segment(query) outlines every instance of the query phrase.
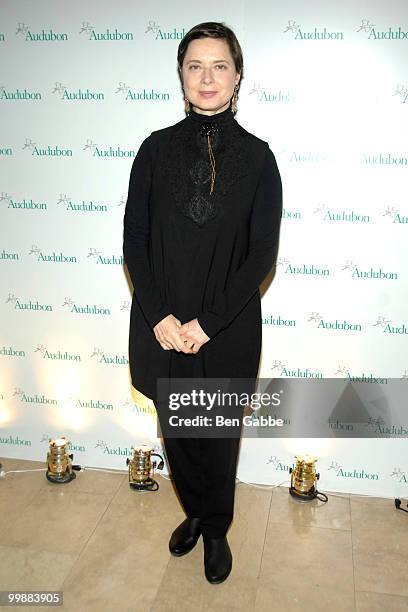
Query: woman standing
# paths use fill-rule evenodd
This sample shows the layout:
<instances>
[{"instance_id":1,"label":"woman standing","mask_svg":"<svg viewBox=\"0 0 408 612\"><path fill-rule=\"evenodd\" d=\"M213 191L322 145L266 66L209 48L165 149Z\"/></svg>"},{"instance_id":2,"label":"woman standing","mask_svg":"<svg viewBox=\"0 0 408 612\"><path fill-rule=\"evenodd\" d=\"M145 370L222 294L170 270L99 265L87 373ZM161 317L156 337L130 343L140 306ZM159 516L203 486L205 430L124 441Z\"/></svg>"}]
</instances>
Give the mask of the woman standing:
<instances>
[{"instance_id":1,"label":"woman standing","mask_svg":"<svg viewBox=\"0 0 408 612\"><path fill-rule=\"evenodd\" d=\"M242 51L233 31L222 23L209 22L196 25L185 35L178 48L178 68L183 90L187 116L176 124L153 132L142 143L132 166L124 222L124 256L134 288L129 329L129 359L133 386L155 402L160 422L165 418L157 403L156 379L177 377L232 378L257 379L262 337L259 286L276 261L282 208L282 185L275 158L267 143L246 131L236 120L238 88L243 75ZM219 583L226 579L232 568L232 557L226 534L233 517L235 483L239 438L184 438L164 437L165 450L175 485L187 517L172 533L169 544L170 551L175 557L188 553L203 534L205 575L210 583Z\"/></svg>"}]
</instances>

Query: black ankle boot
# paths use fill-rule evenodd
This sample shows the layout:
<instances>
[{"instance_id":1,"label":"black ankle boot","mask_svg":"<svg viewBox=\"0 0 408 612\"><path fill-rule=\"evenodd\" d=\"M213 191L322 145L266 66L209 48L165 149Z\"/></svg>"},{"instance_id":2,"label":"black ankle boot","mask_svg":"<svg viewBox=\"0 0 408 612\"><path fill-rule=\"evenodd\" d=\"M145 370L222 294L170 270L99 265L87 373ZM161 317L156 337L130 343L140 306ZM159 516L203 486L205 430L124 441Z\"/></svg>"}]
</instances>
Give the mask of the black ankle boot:
<instances>
[{"instance_id":1,"label":"black ankle boot","mask_svg":"<svg viewBox=\"0 0 408 612\"><path fill-rule=\"evenodd\" d=\"M204 551L204 556L205 576L210 583L217 584L222 582L227 578L231 571L232 567L232 555L226 536L219 538L208 538L203 535Z\"/></svg>"},{"instance_id":2,"label":"black ankle boot","mask_svg":"<svg viewBox=\"0 0 408 612\"><path fill-rule=\"evenodd\" d=\"M169 549L172 555L177 556L181 556L191 551L196 544L201 534L200 518L187 518L173 531L169 543Z\"/></svg>"}]
</instances>

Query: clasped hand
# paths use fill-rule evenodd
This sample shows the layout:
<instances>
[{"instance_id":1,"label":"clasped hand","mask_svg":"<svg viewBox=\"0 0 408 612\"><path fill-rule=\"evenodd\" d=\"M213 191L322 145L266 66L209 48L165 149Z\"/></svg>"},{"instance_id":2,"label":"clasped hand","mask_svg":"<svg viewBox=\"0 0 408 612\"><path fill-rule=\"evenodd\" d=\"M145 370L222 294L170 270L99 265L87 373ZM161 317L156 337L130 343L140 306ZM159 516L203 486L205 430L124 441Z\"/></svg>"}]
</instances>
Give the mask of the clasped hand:
<instances>
[{"instance_id":1,"label":"clasped hand","mask_svg":"<svg viewBox=\"0 0 408 612\"><path fill-rule=\"evenodd\" d=\"M210 339L201 328L196 318L183 324L174 315L170 314L160 321L153 329L156 339L164 350L170 350L172 349L189 354L193 354L198 352L202 345L209 341Z\"/></svg>"}]
</instances>

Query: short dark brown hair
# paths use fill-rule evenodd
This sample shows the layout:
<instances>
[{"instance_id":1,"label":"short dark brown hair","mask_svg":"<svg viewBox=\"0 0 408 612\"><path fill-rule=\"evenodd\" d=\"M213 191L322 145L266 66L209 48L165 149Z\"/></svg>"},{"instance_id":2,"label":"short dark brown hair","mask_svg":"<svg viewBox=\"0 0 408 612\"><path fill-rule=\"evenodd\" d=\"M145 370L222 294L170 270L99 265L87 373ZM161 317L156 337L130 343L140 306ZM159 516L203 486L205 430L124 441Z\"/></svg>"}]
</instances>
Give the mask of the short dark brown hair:
<instances>
[{"instance_id":1,"label":"short dark brown hair","mask_svg":"<svg viewBox=\"0 0 408 612\"><path fill-rule=\"evenodd\" d=\"M234 62L236 72L240 73L240 83L243 77L243 56L241 47L234 32L222 22L203 22L190 29L185 35L181 41L178 48L177 59L179 72L181 77L182 67L185 55L189 44L192 40L202 38L213 38L224 39L227 43Z\"/></svg>"}]
</instances>

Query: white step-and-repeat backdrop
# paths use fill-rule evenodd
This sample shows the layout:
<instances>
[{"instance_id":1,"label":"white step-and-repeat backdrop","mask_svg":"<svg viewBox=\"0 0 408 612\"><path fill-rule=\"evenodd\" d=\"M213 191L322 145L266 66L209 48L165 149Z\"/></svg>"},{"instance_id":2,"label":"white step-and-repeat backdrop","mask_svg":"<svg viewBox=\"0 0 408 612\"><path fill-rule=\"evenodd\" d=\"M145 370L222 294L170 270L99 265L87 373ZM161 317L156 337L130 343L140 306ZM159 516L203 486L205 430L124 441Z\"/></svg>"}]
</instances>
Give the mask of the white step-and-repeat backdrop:
<instances>
[{"instance_id":1,"label":"white step-and-repeat backdrop","mask_svg":"<svg viewBox=\"0 0 408 612\"><path fill-rule=\"evenodd\" d=\"M1 284L0 387L0 456L45 460L49 438L65 434L70 440L75 464L124 469L133 444L147 443L161 453L154 405L131 388L127 355L131 291L122 256L123 217L132 160L143 139L152 131L174 123L185 116L182 94L176 70L176 51L180 40L190 27L205 20L223 21L235 30L244 52L244 70L237 119L244 127L269 143L276 156L284 184L284 208L277 274L263 296L263 349L260 377L360 379L385 391L391 378L408 384L407 245L408 218L407 187L408 163L408 6L404 0L345 0L341 4L324 0L281 2L274 0L210 0L202 6L177 0L152 2L86 0L82 2L3 0L0 10L0 280ZM318 456L319 489L390 497L408 492L407 405L394 417L368 416L367 425L378 438L243 439L237 477L256 483L288 483L295 453L309 452Z\"/></svg>"}]
</instances>

